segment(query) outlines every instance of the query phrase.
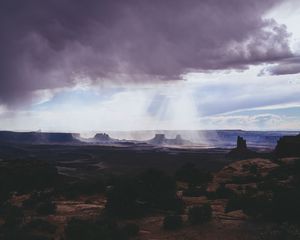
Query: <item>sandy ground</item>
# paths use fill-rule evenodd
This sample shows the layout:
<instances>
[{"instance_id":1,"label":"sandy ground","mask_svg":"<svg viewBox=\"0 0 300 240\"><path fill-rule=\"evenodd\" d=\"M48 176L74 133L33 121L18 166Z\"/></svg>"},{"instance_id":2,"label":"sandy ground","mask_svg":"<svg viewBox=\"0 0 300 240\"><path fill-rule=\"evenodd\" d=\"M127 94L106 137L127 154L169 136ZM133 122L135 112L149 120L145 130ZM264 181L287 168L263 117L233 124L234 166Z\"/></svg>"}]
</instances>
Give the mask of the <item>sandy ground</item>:
<instances>
[{"instance_id":1,"label":"sandy ground","mask_svg":"<svg viewBox=\"0 0 300 240\"><path fill-rule=\"evenodd\" d=\"M183 214L184 225L182 229L174 231L167 231L162 228L164 215L158 215L150 216L137 221L141 229L139 234L135 239L146 240L166 240L170 239L183 240L221 240L238 240L242 239L251 240L256 239L252 229L247 221L247 217L240 211L236 211L228 213L224 213L224 207L226 203L226 200L216 200L211 202L213 210L213 219L208 223L200 225L190 225L187 220L187 215ZM190 197L185 199L187 205L195 205L207 202L207 199L200 197Z\"/></svg>"},{"instance_id":2,"label":"sandy ground","mask_svg":"<svg viewBox=\"0 0 300 240\"><path fill-rule=\"evenodd\" d=\"M182 215L184 222L182 229L174 231L167 231L162 228L164 216L168 213L159 212L143 218L133 220L131 221L139 225L140 231L135 240L166 240L170 239L183 240L239 240L241 239L252 240L256 239L258 225L254 224L241 210L225 213L224 211L227 201L226 199L209 200L205 197L181 197L187 207L195 205L201 205L208 202L211 204L213 211L213 217L210 222L202 225L190 225L188 221L187 212ZM97 195L87 197L83 196L75 200L57 199L55 202L57 206L56 214L45 217L31 215L27 221L36 218L42 218L58 226L55 239L59 240L63 233L65 225L72 217L86 219L90 219L99 215L105 206L106 200L104 195ZM215 174L212 184L214 187L222 182L231 181L232 176L247 176L250 172L243 166L255 163L258 167L259 174L265 174L279 166L266 159L253 159L232 163ZM13 204L18 205L28 197L27 195L14 197ZM182 189L186 188L185 184L179 182L179 187Z\"/></svg>"},{"instance_id":3,"label":"sandy ground","mask_svg":"<svg viewBox=\"0 0 300 240\"><path fill-rule=\"evenodd\" d=\"M213 217L210 222L202 225L189 225L187 213L182 214L184 225L181 230L171 231L167 231L162 228L163 224L163 220L166 213L157 213L143 218L132 220L132 222L136 223L140 226L140 231L137 237L133 238L136 240L166 240L170 239L183 240L206 240L238 240L243 239L250 240L255 239L255 227L251 226L247 218L247 216L240 211L236 211L228 213L223 212L227 201L227 199L209 200L205 197L183 197L186 206L201 205L208 202L211 204L213 211ZM65 225L71 218L75 217L85 219L90 219L99 215L105 206L106 200L103 195L96 195L98 196L84 197L74 200L63 200L65 199L56 200L57 209L55 214L44 217L38 216L31 216L25 221L29 221L35 218L44 219L58 226L55 236L55 240L59 240L63 234ZM20 202L27 198L27 196L20 196L14 199L14 204L20 205Z\"/></svg>"}]
</instances>

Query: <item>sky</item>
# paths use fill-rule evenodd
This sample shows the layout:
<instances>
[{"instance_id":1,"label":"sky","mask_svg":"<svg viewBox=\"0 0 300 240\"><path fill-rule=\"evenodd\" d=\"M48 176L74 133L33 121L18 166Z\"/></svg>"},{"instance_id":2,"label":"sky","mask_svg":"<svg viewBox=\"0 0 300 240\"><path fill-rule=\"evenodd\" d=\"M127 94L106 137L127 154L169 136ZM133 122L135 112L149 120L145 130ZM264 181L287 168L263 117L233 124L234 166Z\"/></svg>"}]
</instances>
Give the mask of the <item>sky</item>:
<instances>
[{"instance_id":1,"label":"sky","mask_svg":"<svg viewBox=\"0 0 300 240\"><path fill-rule=\"evenodd\" d=\"M150 130L162 129L170 130L225 129L263 130L300 130L300 2L296 0L254 0L250 1L230 0L92 0L51 0L47 1L33 0L22 1L16 0L1 0L0 8L0 129L5 130L32 131L69 131L73 132Z\"/></svg>"}]
</instances>

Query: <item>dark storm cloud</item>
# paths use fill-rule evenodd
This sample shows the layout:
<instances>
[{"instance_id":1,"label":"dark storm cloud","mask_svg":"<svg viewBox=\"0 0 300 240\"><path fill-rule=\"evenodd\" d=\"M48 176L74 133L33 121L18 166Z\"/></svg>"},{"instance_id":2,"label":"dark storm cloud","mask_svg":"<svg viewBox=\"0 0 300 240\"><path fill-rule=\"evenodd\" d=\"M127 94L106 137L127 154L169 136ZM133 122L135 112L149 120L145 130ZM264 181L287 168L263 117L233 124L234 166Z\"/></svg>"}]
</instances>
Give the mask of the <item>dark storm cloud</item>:
<instances>
[{"instance_id":1,"label":"dark storm cloud","mask_svg":"<svg viewBox=\"0 0 300 240\"><path fill-rule=\"evenodd\" d=\"M41 89L52 89L74 85L74 76L79 75L95 79L107 78L113 81L116 74L124 74L128 77L123 80L133 79L137 81L143 81L151 79L179 79L180 75L191 70L203 71L218 69L244 68L251 64L258 64L262 62L272 62L291 56L288 44L288 34L285 26L280 25L273 20L262 19L264 13L278 3L279 0L253 0L249 1L233 0L93 0L86 1L80 0L25 0L2 0L0 4L0 28L1 32L0 43L1 48L0 63L0 103L12 104L31 96L32 92Z\"/></svg>"},{"instance_id":2,"label":"dark storm cloud","mask_svg":"<svg viewBox=\"0 0 300 240\"><path fill-rule=\"evenodd\" d=\"M279 75L296 74L300 73L300 56L295 56L295 57L284 59L277 64L277 65L264 69L262 73L263 74Z\"/></svg>"}]
</instances>

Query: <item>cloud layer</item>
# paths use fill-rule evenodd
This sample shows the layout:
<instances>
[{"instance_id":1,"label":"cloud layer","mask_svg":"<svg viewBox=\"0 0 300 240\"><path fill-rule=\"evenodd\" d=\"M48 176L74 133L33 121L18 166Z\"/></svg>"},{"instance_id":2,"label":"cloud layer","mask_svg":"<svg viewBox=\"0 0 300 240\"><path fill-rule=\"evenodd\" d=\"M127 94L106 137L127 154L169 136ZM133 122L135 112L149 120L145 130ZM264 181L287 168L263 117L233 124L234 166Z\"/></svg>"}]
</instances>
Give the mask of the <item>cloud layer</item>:
<instances>
[{"instance_id":1,"label":"cloud layer","mask_svg":"<svg viewBox=\"0 0 300 240\"><path fill-rule=\"evenodd\" d=\"M288 75L272 76L271 80L268 76L257 76L262 66L256 66L242 72L232 72L228 74L216 73L192 73L188 81L170 82L146 87L142 85L132 87L96 89L92 86L85 89L66 89L58 93L48 101L34 105L21 111L5 109L0 107L0 129L22 130L65 131L78 132L93 131L122 130L169 129L173 130L184 129L227 129L274 130L299 130L300 124L300 103L299 99L300 91L300 74L294 76ZM292 80L295 76L298 80Z\"/></svg>"},{"instance_id":2,"label":"cloud layer","mask_svg":"<svg viewBox=\"0 0 300 240\"><path fill-rule=\"evenodd\" d=\"M281 75L296 74L300 73L300 56L295 56L295 57L284 59L274 66L268 68L263 71L263 73L267 73L273 75Z\"/></svg>"},{"instance_id":3,"label":"cloud layer","mask_svg":"<svg viewBox=\"0 0 300 240\"><path fill-rule=\"evenodd\" d=\"M88 1L78 0L51 0L47 1L33 0L22 1L16 0L3 0L0 4L1 53L0 58L0 104L12 105L22 103L38 90L64 88L86 80L96 83L104 80L125 82L132 81L138 82L179 79L181 75L189 71L203 71L219 69L243 69L252 64L278 61L292 56L288 41L289 35L285 26L278 24L275 20L262 18L265 13L281 1L279 0L254 0L250 1L230 0L150 0L92 0Z\"/></svg>"}]
</instances>

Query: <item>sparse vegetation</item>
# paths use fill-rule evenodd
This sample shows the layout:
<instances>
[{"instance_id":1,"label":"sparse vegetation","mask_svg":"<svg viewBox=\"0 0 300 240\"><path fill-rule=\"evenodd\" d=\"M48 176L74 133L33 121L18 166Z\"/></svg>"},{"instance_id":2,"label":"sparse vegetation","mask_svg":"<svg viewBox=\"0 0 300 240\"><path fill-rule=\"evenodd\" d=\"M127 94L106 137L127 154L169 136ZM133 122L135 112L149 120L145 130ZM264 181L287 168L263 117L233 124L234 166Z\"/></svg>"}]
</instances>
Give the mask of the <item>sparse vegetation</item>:
<instances>
[{"instance_id":1,"label":"sparse vegetation","mask_svg":"<svg viewBox=\"0 0 300 240\"><path fill-rule=\"evenodd\" d=\"M190 223L193 224L201 224L207 222L211 219L212 215L212 209L210 205L211 204L205 204L202 206L194 206L188 209L188 218Z\"/></svg>"},{"instance_id":2,"label":"sparse vegetation","mask_svg":"<svg viewBox=\"0 0 300 240\"><path fill-rule=\"evenodd\" d=\"M215 193L215 196L213 197L218 198L228 198L232 196L234 194L233 191L227 188L226 188L225 184L221 184L217 189Z\"/></svg>"},{"instance_id":3,"label":"sparse vegetation","mask_svg":"<svg viewBox=\"0 0 300 240\"><path fill-rule=\"evenodd\" d=\"M0 188L2 193L16 192L20 194L37 190L43 190L47 188L50 188L55 186L58 180L58 176L56 168L52 165L45 161L33 160L26 161L24 160L17 160L11 161L8 164L0 166Z\"/></svg>"},{"instance_id":4,"label":"sparse vegetation","mask_svg":"<svg viewBox=\"0 0 300 240\"><path fill-rule=\"evenodd\" d=\"M254 175L257 175L258 173L258 168L256 164L251 164L249 167L249 172Z\"/></svg>"},{"instance_id":5,"label":"sparse vegetation","mask_svg":"<svg viewBox=\"0 0 300 240\"><path fill-rule=\"evenodd\" d=\"M56 231L57 227L56 225L52 224L45 220L41 219L37 219L33 220L27 224L26 224L24 228L27 232L34 231L39 231L47 233L54 233Z\"/></svg>"},{"instance_id":6,"label":"sparse vegetation","mask_svg":"<svg viewBox=\"0 0 300 240\"><path fill-rule=\"evenodd\" d=\"M107 192L107 203L105 208L106 212L110 215L124 217L138 217L144 215L144 209L143 205L146 204L138 201L138 192L136 183L133 179L127 178L122 178L111 187Z\"/></svg>"},{"instance_id":7,"label":"sparse vegetation","mask_svg":"<svg viewBox=\"0 0 300 240\"><path fill-rule=\"evenodd\" d=\"M291 161L287 164L282 159L277 159L276 166L266 174L257 174L263 172L259 161L246 162L245 166L230 175L234 168L228 168L224 175L216 175L212 183L212 175L192 164L186 164L176 171L165 171L151 169L128 172L122 172L98 171L92 176L82 174L82 178L58 175L55 166L46 161L29 160L25 162L18 160L0 162L0 194L0 239L9 240L44 240L57 239L72 240L81 239L94 240L98 239L111 240L144 239L146 231L152 231L156 234L177 235L172 231L182 228L185 224L183 220L187 211L189 226L180 232L191 229L203 229L198 224L209 222L213 215L210 204L203 204L209 200L214 206L214 215L220 219L229 217L246 219L244 215L238 211L231 213L235 210L241 210L251 218L254 230L261 222L268 227L258 232L259 240L278 240L285 239L290 240L299 239L300 193L299 187L300 179L300 160ZM77 217L67 222L64 233L56 218L65 211L70 211ZM221 216L218 210L227 203L225 211ZM213 190L217 188L215 192L206 192L209 183ZM28 173L21 173L22 166ZM209 226L214 226L216 221L212 221ZM39 171L46 176L41 177ZM147 224L152 224L149 230ZM165 215L162 225L161 219ZM12 182L16 175L16 181ZM41 179L40 183L35 179ZM77 155L72 153L72 157Z\"/></svg>"},{"instance_id":8,"label":"sparse vegetation","mask_svg":"<svg viewBox=\"0 0 300 240\"><path fill-rule=\"evenodd\" d=\"M196 197L202 196L206 195L206 188L204 187L197 187L189 186L188 189L184 190L183 192L183 196Z\"/></svg>"},{"instance_id":9,"label":"sparse vegetation","mask_svg":"<svg viewBox=\"0 0 300 240\"><path fill-rule=\"evenodd\" d=\"M300 238L300 225L290 224L286 222L286 223L266 227L260 231L258 235L257 240L299 240Z\"/></svg>"},{"instance_id":10,"label":"sparse vegetation","mask_svg":"<svg viewBox=\"0 0 300 240\"><path fill-rule=\"evenodd\" d=\"M47 201L39 203L36 210L38 214L43 215L50 215L55 213L56 209L56 204L49 200L47 200Z\"/></svg>"},{"instance_id":11,"label":"sparse vegetation","mask_svg":"<svg viewBox=\"0 0 300 240\"><path fill-rule=\"evenodd\" d=\"M175 230L181 228L183 225L183 221L181 216L179 215L169 215L164 218L163 224L163 228L166 230Z\"/></svg>"},{"instance_id":12,"label":"sparse vegetation","mask_svg":"<svg viewBox=\"0 0 300 240\"><path fill-rule=\"evenodd\" d=\"M124 235L123 233L114 222L112 222L108 221L99 223L100 222L89 220L71 219L68 223L65 229L65 232L66 240L100 240L98 239L105 240L127 240L128 236Z\"/></svg>"},{"instance_id":13,"label":"sparse vegetation","mask_svg":"<svg viewBox=\"0 0 300 240\"><path fill-rule=\"evenodd\" d=\"M258 218L263 217L269 216L271 212L271 208L270 207L272 202L271 201L268 195L264 194L258 195L251 195L247 193L243 193L245 194L237 195L237 194L229 198L225 211L228 212L236 210L243 210L243 212L250 216Z\"/></svg>"},{"instance_id":14,"label":"sparse vegetation","mask_svg":"<svg viewBox=\"0 0 300 240\"><path fill-rule=\"evenodd\" d=\"M176 184L174 179L160 171L154 170L149 170L134 178L122 178L112 186L107 195L107 202L106 209L108 213L118 216L125 217L136 217L141 216L151 209L154 208L167 210L171 210L179 212L183 209L183 204L181 200L176 197Z\"/></svg>"},{"instance_id":15,"label":"sparse vegetation","mask_svg":"<svg viewBox=\"0 0 300 240\"><path fill-rule=\"evenodd\" d=\"M19 227L23 222L24 218L24 214L21 208L14 206L8 203L7 203L1 207L1 214L4 221L4 228L7 229L12 229L19 228Z\"/></svg>"},{"instance_id":16,"label":"sparse vegetation","mask_svg":"<svg viewBox=\"0 0 300 240\"><path fill-rule=\"evenodd\" d=\"M65 197L69 199L75 199L83 195L87 195L88 196L97 194L104 193L106 188L106 182L103 176L101 175L96 177L88 179L81 179L68 183L68 182L61 186L57 189L57 194Z\"/></svg>"},{"instance_id":17,"label":"sparse vegetation","mask_svg":"<svg viewBox=\"0 0 300 240\"><path fill-rule=\"evenodd\" d=\"M195 186L205 184L210 181L211 181L212 177L211 173L208 172L200 169L195 166L195 165L191 163L184 164L181 168L176 171L175 176L176 180L186 182L192 186Z\"/></svg>"},{"instance_id":18,"label":"sparse vegetation","mask_svg":"<svg viewBox=\"0 0 300 240\"><path fill-rule=\"evenodd\" d=\"M137 224L133 223L126 223L128 224L124 224L126 225L122 227L120 231L123 236L132 237L136 236L139 232L139 226Z\"/></svg>"},{"instance_id":19,"label":"sparse vegetation","mask_svg":"<svg viewBox=\"0 0 300 240\"><path fill-rule=\"evenodd\" d=\"M300 191L299 186L298 188L292 189L286 189L282 191L278 192L275 192L272 201L272 219L276 220L281 222L286 221L292 222L299 223L300 219Z\"/></svg>"}]
</instances>

